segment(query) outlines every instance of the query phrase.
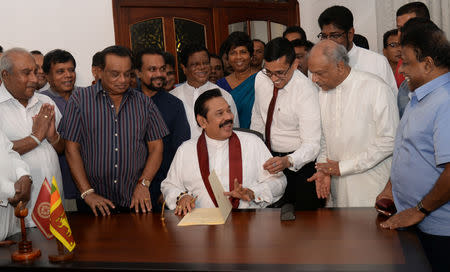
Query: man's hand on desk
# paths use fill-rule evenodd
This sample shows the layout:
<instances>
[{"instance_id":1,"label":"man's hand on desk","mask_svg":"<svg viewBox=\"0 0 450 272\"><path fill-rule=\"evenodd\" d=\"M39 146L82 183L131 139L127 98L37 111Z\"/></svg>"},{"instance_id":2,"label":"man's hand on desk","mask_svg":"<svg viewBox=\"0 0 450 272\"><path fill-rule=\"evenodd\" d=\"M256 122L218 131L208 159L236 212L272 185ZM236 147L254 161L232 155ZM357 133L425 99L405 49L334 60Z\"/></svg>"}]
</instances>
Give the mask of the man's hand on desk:
<instances>
[{"instance_id":1,"label":"man's hand on desk","mask_svg":"<svg viewBox=\"0 0 450 272\"><path fill-rule=\"evenodd\" d=\"M185 194L179 199L177 205L175 209L175 215L185 215L193 209L195 208L195 202L196 198L188 194Z\"/></svg>"},{"instance_id":2,"label":"man's hand on desk","mask_svg":"<svg viewBox=\"0 0 450 272\"><path fill-rule=\"evenodd\" d=\"M15 182L14 186L15 190L15 194L12 198L8 198L9 203L14 207L21 201L23 202L23 206L25 207L30 198L31 189L32 181L29 176L25 175Z\"/></svg>"},{"instance_id":3,"label":"man's hand on desk","mask_svg":"<svg viewBox=\"0 0 450 272\"><path fill-rule=\"evenodd\" d=\"M315 181L316 185L316 191L318 198L326 198L329 196L330 192L331 176L327 175L320 171L317 171L313 176L307 179L308 182L312 182Z\"/></svg>"},{"instance_id":4,"label":"man's hand on desk","mask_svg":"<svg viewBox=\"0 0 450 272\"><path fill-rule=\"evenodd\" d=\"M89 205L95 216L98 216L97 209L98 209L103 216L110 215L110 211L109 207L113 209L115 208L114 204L109 200L93 192L85 196L84 201L85 201L87 205Z\"/></svg>"},{"instance_id":5,"label":"man's hand on desk","mask_svg":"<svg viewBox=\"0 0 450 272\"><path fill-rule=\"evenodd\" d=\"M152 206L150 197L149 188L141 184L139 181L135 188L132 196L130 209L134 208L136 213L139 213L139 206L144 214L145 213L152 211Z\"/></svg>"},{"instance_id":6,"label":"man's hand on desk","mask_svg":"<svg viewBox=\"0 0 450 272\"><path fill-rule=\"evenodd\" d=\"M327 175L338 176L342 175L340 173L339 162L337 161L327 159L327 162L325 163L316 163L316 170L319 171L320 171Z\"/></svg>"},{"instance_id":7,"label":"man's hand on desk","mask_svg":"<svg viewBox=\"0 0 450 272\"><path fill-rule=\"evenodd\" d=\"M425 217L426 216L415 207L404 210L404 211L401 212L394 215L387 220L381 223L380 225L382 228L391 229L395 229L404 227L408 227L417 224L422 221Z\"/></svg>"},{"instance_id":8,"label":"man's hand on desk","mask_svg":"<svg viewBox=\"0 0 450 272\"><path fill-rule=\"evenodd\" d=\"M224 195L230 197L237 198L241 199L245 201L251 201L255 199L255 196L253 191L247 188L242 187L242 185L238 183L237 179L235 179L234 182L234 190L233 190L229 192L224 192Z\"/></svg>"}]
</instances>

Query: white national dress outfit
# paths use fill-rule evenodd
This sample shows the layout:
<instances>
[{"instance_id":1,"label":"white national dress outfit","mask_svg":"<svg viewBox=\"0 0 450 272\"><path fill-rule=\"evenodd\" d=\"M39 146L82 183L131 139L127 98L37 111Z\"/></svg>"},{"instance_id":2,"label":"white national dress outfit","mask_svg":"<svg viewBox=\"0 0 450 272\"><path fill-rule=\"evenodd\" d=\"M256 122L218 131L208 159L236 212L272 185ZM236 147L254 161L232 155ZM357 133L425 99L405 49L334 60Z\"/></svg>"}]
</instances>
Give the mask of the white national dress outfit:
<instances>
[{"instance_id":1,"label":"white national dress outfit","mask_svg":"<svg viewBox=\"0 0 450 272\"><path fill-rule=\"evenodd\" d=\"M0 241L11 235L20 231L20 220L14 216L14 207L8 203L8 198L12 198L15 194L15 189L14 185L17 180L26 175L30 175L28 165L23 161L18 153L12 150L13 144L8 139L4 133L0 129L0 204Z\"/></svg>"},{"instance_id":2,"label":"white national dress outfit","mask_svg":"<svg viewBox=\"0 0 450 272\"><path fill-rule=\"evenodd\" d=\"M321 112L323 136L318 161L323 163L328 158L339 162L341 176L332 176L331 187L331 193L326 206L343 207L374 207L376 196L380 193L389 179L395 135L399 117L396 100L389 86L379 78L369 73L351 69L350 74L341 84L334 89L327 91L320 90L319 99Z\"/></svg>"},{"instance_id":3,"label":"white national dress outfit","mask_svg":"<svg viewBox=\"0 0 450 272\"><path fill-rule=\"evenodd\" d=\"M226 91L221 88L215 84L208 81L206 83L198 88L193 87L186 82L173 89L170 93L175 96L182 101L186 112L188 122L190 126L192 139L197 138L202 132L202 128L198 126L196 120L194 112L194 107L196 99L203 93L208 90L216 88L220 90L223 97L230 106L231 110L234 115L234 127L239 127L239 123L238 112L234 101L231 95Z\"/></svg>"},{"instance_id":4,"label":"white national dress outfit","mask_svg":"<svg viewBox=\"0 0 450 272\"><path fill-rule=\"evenodd\" d=\"M33 122L32 118L39 113L41 106L45 103L50 104L55 106L56 128L61 120L61 114L52 99L48 96L36 93L29 99L27 107L25 107L8 92L3 83L0 87L0 130L3 131L10 141L15 141L27 137L31 134ZM44 139L40 145L26 153L21 155L22 160L26 162L30 169L31 175L33 179L30 202L27 206L29 213L25 220L26 227L34 227L35 223L31 219L31 212L33 208L40 190L42 183L46 177L50 183L54 175L62 198L64 195L63 190L62 179L58 156L52 145L45 139Z\"/></svg>"},{"instance_id":5,"label":"white national dress outfit","mask_svg":"<svg viewBox=\"0 0 450 272\"><path fill-rule=\"evenodd\" d=\"M267 171L263 169L263 165L266 160L272 157L267 148L260 138L253 134L238 131L234 131L240 140L242 159L242 175L243 179L242 186L251 189L255 195L255 200L249 202L241 200L239 204L239 208L263 208L272 203L280 199L284 192L286 185L286 179L283 173L271 174ZM161 183L161 190L164 196L167 206L171 209L175 209L177 197L183 192L188 191L188 193L198 197L195 203L196 207L203 208L211 208L215 207L205 187L201 174L197 154L197 143L198 137L185 142L179 147L173 160L166 179ZM229 153L228 140L219 141L212 139L205 135L207 144L210 172L215 171L227 193L229 190Z\"/></svg>"},{"instance_id":6,"label":"white national dress outfit","mask_svg":"<svg viewBox=\"0 0 450 272\"><path fill-rule=\"evenodd\" d=\"M348 53L349 61L349 65L353 68L362 71L368 72L376 75L383 79L391 88L392 91L397 98L398 92L397 84L391 67L386 57L373 51L357 46L354 43L352 49Z\"/></svg>"}]
</instances>

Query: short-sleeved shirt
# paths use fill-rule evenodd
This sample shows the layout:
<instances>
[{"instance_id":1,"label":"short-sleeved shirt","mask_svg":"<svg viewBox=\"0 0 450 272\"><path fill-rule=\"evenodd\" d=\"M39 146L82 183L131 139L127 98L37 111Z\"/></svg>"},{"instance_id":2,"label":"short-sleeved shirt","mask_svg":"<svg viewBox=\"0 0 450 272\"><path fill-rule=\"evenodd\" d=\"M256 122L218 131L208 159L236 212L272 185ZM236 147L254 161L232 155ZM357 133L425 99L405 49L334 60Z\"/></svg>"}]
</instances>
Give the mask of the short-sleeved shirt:
<instances>
[{"instance_id":1,"label":"short-sleeved shirt","mask_svg":"<svg viewBox=\"0 0 450 272\"><path fill-rule=\"evenodd\" d=\"M396 137L391 172L392 191L397 209L401 211L415 206L429 193L444 170L445 164L450 162L450 123L449 119L450 113L450 73L446 73L416 89L411 96L411 101L407 106L399 125ZM435 235L450 236L450 202L447 202L424 219L418 226L423 232Z\"/></svg>"},{"instance_id":2,"label":"short-sleeved shirt","mask_svg":"<svg viewBox=\"0 0 450 272\"><path fill-rule=\"evenodd\" d=\"M63 138L81 145L81 156L84 163L84 167L90 183L95 192L109 199L117 205L125 207L130 205L133 192L139 178L145 166L148 155L147 142L160 139L168 134L168 130L157 108L150 98L132 89L128 89L124 94L117 115L114 104L99 80L97 84L75 91L68 101L59 130Z\"/></svg>"}]
</instances>

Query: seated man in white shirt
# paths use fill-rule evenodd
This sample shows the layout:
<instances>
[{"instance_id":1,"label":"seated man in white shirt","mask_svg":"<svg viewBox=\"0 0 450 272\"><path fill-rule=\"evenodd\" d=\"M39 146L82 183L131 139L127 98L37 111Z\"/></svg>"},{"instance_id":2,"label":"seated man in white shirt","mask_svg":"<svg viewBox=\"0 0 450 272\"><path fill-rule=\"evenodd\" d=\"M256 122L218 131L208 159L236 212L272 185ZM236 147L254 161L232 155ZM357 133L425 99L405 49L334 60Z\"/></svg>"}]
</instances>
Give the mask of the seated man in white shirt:
<instances>
[{"instance_id":1,"label":"seated man in white shirt","mask_svg":"<svg viewBox=\"0 0 450 272\"><path fill-rule=\"evenodd\" d=\"M64 195L60 167L57 154L64 151L65 143L56 130L61 118L61 114L52 99L47 96L35 92L37 85L37 68L34 60L30 53L23 49L13 48L5 51L0 60L0 72L3 83L0 87L0 129L13 144L13 150L20 154L22 158L28 165L35 184L32 188L30 201L26 208L32 211L44 178L50 181L54 175L62 196ZM27 227L36 226L29 214L24 220Z\"/></svg>"},{"instance_id":2,"label":"seated man in white shirt","mask_svg":"<svg viewBox=\"0 0 450 272\"><path fill-rule=\"evenodd\" d=\"M20 231L20 226L19 219L14 216L14 207L21 201L25 204L29 201L32 182L28 166L21 158L19 154L12 150L13 145L8 139L4 133L0 130L0 211L0 241L13 234Z\"/></svg>"},{"instance_id":3,"label":"seated man in white shirt","mask_svg":"<svg viewBox=\"0 0 450 272\"><path fill-rule=\"evenodd\" d=\"M175 210L175 214L185 214L195 207L203 208L218 207L208 179L210 173L213 169L219 178L234 208L263 208L279 199L282 195L286 186L286 178L282 173L272 174L262 168L263 163L272 156L262 141L255 135L239 131L233 132L233 122L234 116L227 101L223 97L219 89L211 89L200 95L195 103L195 112L198 124L203 130L201 136L186 141L179 147L173 160L166 179L161 183L161 189L168 207Z\"/></svg>"},{"instance_id":4,"label":"seated man in white shirt","mask_svg":"<svg viewBox=\"0 0 450 272\"><path fill-rule=\"evenodd\" d=\"M320 42L311 50L308 65L313 81L320 87L319 100L323 135L321 139L321 145L316 167L317 171L308 181L316 181L317 196L324 198L328 197L328 206L339 207L373 207L377 196L385 186L390 174L395 134L399 119L395 98L389 86L380 78L370 73L357 70L349 66L347 52L343 46L330 40ZM331 196L329 197L331 183Z\"/></svg>"},{"instance_id":5,"label":"seated man in white shirt","mask_svg":"<svg viewBox=\"0 0 450 272\"><path fill-rule=\"evenodd\" d=\"M221 94L230 106L235 118L234 121L234 126L239 128L239 120L235 103L231 95L226 91L214 84L208 81L211 70L209 53L203 45L193 44L187 44L182 50L180 54L181 66L186 77L187 81L171 91L171 93L182 101L184 106L191 131L191 138L194 139L202 133L202 129L196 124L196 117L194 114L194 104L196 99L205 91L216 88L220 89Z\"/></svg>"},{"instance_id":6,"label":"seated man in white shirt","mask_svg":"<svg viewBox=\"0 0 450 272\"><path fill-rule=\"evenodd\" d=\"M372 51L356 46L353 42L353 38L355 31L353 27L353 16L350 10L343 6L333 6L326 9L319 17L318 21L321 31L318 36L321 40L330 39L344 46L348 52L349 62L350 66L359 70L375 74L384 80L392 89L393 93L397 96L398 90L394 75L390 66L386 58L382 55Z\"/></svg>"}]
</instances>

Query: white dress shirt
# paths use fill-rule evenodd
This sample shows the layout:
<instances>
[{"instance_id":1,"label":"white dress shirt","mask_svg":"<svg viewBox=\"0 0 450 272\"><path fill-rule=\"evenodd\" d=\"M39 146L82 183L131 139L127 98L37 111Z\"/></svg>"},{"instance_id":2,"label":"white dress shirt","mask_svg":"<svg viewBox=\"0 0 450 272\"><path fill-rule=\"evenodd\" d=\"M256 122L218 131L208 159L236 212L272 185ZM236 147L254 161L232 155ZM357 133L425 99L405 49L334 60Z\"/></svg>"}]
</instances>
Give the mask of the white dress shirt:
<instances>
[{"instance_id":1,"label":"white dress shirt","mask_svg":"<svg viewBox=\"0 0 450 272\"><path fill-rule=\"evenodd\" d=\"M328 201L328 206L342 207L363 206L374 207L376 197L382 190L389 179L395 135L399 119L398 111L395 98L389 86L379 78L370 73L351 69L350 73L344 81L334 89L326 91L321 90L319 94L323 134L318 162L326 162L327 158L332 160L339 161L340 176L332 176L331 189L331 195Z\"/></svg>"},{"instance_id":2,"label":"white dress shirt","mask_svg":"<svg viewBox=\"0 0 450 272\"><path fill-rule=\"evenodd\" d=\"M41 107L45 102L55 106L56 126L57 127L61 118L61 114L52 99L48 96L36 93L29 100L26 108L8 92L3 84L0 88L0 130L3 131L10 141L15 141L27 137L31 134L33 122L32 118L39 113ZM62 199L64 195L62 183L62 179L58 157L57 153L49 142L44 139L40 145L26 153L20 156L28 164L33 180L33 184L31 190L31 198L27 207L29 210L29 214L25 219L26 227L32 227L35 225L30 216L40 190L42 183L45 178L50 182L55 175Z\"/></svg>"},{"instance_id":3,"label":"white dress shirt","mask_svg":"<svg viewBox=\"0 0 450 272\"><path fill-rule=\"evenodd\" d=\"M217 88L221 90L222 95L229 105L230 105L232 113L234 114L234 127L239 127L239 123L238 112L234 101L231 95L226 91L221 88L215 84L208 81L206 83L198 88L193 87L186 82L173 89L170 93L178 98L182 101L184 106L191 131L191 138L193 139L199 136L202 132L202 128L197 124L196 119L194 112L194 105L197 98L203 93L208 90Z\"/></svg>"},{"instance_id":4,"label":"white dress shirt","mask_svg":"<svg viewBox=\"0 0 450 272\"><path fill-rule=\"evenodd\" d=\"M271 149L276 152L285 153L295 151L290 156L293 161L293 167L289 168L290 170L297 171L306 164L316 159L320 148L321 126L317 87L305 76L296 69L291 79L283 88L279 90L275 106L271 128ZM255 78L255 102L252 111L251 129L259 132L265 135L265 127L267 116L268 108L273 95L273 82L265 75L260 71Z\"/></svg>"},{"instance_id":5,"label":"white dress shirt","mask_svg":"<svg viewBox=\"0 0 450 272\"><path fill-rule=\"evenodd\" d=\"M264 162L272 156L260 138L250 133L235 131L240 141L242 158L242 175L243 179L242 186L251 189L255 195L255 200L249 202L241 200L238 208L262 208L280 199L286 186L286 178L282 172L274 175L263 169ZM161 190L164 196L167 206L171 209L175 209L177 197L183 192L188 191L188 193L198 197L195 203L196 207L203 208L208 208L215 207L206 189L201 174L197 154L197 145L198 137L185 142L179 147L173 160L166 179L161 183ZM229 191L229 153L228 140L219 141L212 139L205 135L207 144L210 172L215 171L221 182L226 192Z\"/></svg>"},{"instance_id":6,"label":"white dress shirt","mask_svg":"<svg viewBox=\"0 0 450 272\"><path fill-rule=\"evenodd\" d=\"M13 234L20 231L20 220L14 216L14 209L8 202L8 198L12 198L15 194L15 190L14 186L15 182L23 176L30 175L28 166L21 158L19 154L12 150L13 144L8 139L4 133L0 129L0 204L0 241Z\"/></svg>"},{"instance_id":7,"label":"white dress shirt","mask_svg":"<svg viewBox=\"0 0 450 272\"><path fill-rule=\"evenodd\" d=\"M352 49L348 53L349 61L349 65L353 68L362 71L368 72L376 75L383 79L391 88L396 98L397 97L398 91L397 84L393 73L388 61L386 57L373 51L363 48L356 46L354 43Z\"/></svg>"}]
</instances>

